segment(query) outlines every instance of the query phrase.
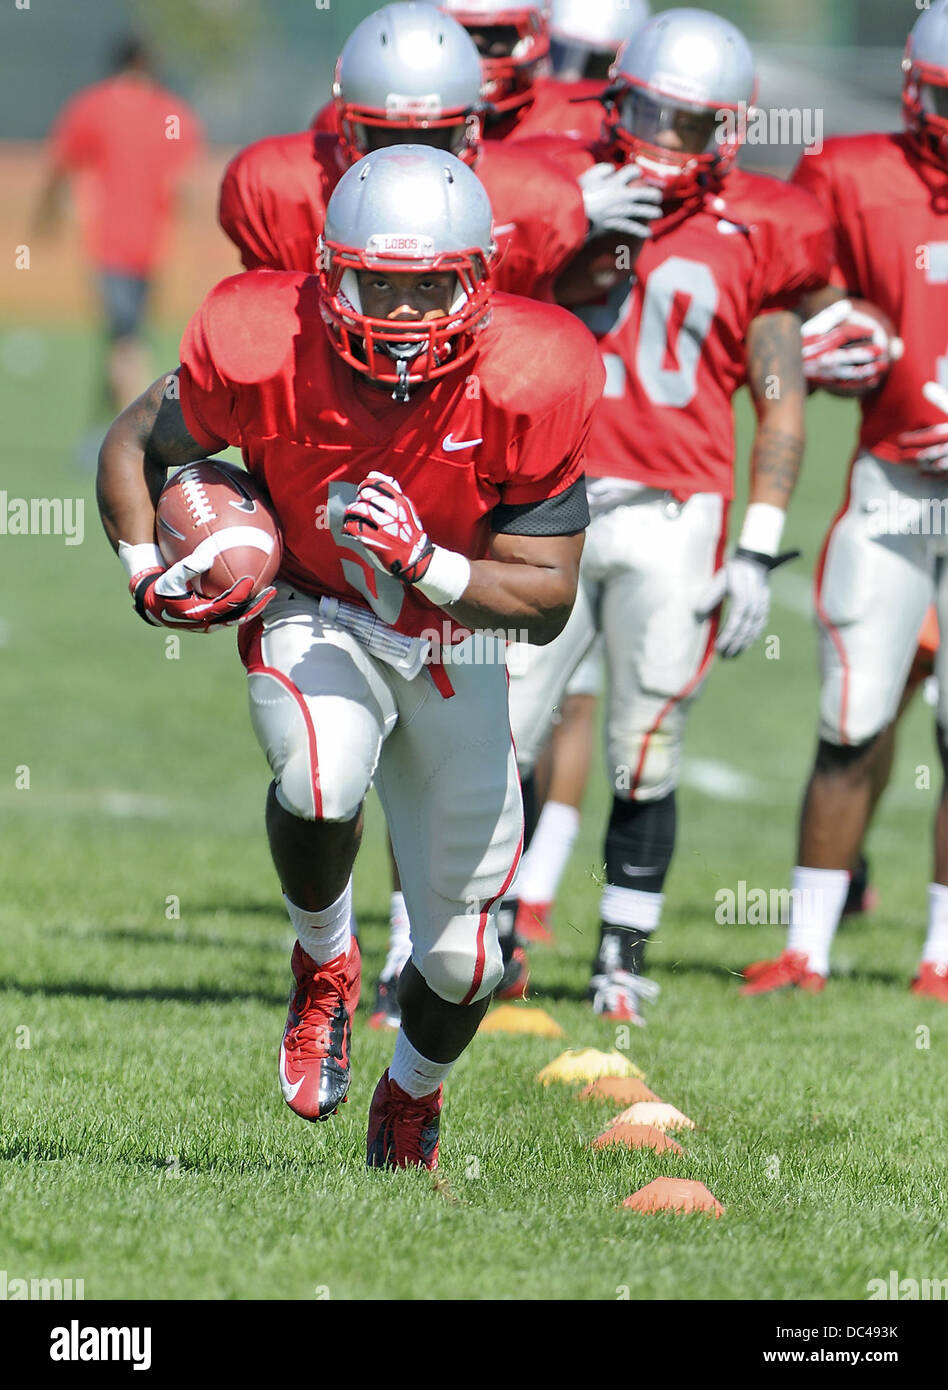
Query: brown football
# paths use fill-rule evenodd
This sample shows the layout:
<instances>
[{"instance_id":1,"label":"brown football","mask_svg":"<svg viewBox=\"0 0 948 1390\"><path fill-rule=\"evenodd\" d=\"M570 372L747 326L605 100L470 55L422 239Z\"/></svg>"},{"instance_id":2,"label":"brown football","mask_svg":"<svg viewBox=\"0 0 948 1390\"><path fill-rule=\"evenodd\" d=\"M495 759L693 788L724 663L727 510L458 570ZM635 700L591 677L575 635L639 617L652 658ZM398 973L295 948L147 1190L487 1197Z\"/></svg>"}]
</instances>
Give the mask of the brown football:
<instances>
[{"instance_id":1,"label":"brown football","mask_svg":"<svg viewBox=\"0 0 948 1390\"><path fill-rule=\"evenodd\" d=\"M268 501L246 471L225 461L208 459L189 464L171 476L160 493L156 509L156 542L168 566L197 552L198 559L211 559L211 565L190 582L194 592L205 598L216 598L244 576L254 579L253 597L273 581L282 560L281 531Z\"/></svg>"}]
</instances>

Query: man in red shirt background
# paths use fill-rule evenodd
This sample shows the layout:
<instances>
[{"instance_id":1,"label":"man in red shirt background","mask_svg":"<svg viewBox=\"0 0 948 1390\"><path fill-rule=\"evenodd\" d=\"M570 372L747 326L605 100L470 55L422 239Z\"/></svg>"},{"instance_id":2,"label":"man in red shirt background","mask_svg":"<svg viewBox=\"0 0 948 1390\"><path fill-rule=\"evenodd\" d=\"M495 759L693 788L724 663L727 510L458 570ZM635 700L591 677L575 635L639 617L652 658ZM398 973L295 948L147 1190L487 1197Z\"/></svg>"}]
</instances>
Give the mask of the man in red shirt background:
<instances>
[{"instance_id":1,"label":"man in red shirt background","mask_svg":"<svg viewBox=\"0 0 948 1390\"><path fill-rule=\"evenodd\" d=\"M185 172L197 155L202 138L199 121L186 101L157 82L149 49L137 37L127 37L114 48L111 76L76 93L63 107L50 132L49 172L42 189L36 215L36 234L41 237L56 230L61 220L67 182L74 180L84 255L93 270L105 316L108 341L102 404L111 413L121 409L142 391L152 376L141 331L148 295L165 248L176 192Z\"/></svg>"}]
</instances>

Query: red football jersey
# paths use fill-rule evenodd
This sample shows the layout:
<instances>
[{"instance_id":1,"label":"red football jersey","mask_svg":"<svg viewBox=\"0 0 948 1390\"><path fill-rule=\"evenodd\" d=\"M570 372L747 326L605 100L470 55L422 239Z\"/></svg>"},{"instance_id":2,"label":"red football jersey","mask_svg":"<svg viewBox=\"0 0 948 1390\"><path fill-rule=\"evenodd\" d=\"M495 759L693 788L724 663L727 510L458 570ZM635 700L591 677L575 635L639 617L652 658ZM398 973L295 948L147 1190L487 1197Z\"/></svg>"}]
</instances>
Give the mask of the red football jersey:
<instances>
[{"instance_id":1,"label":"red football jersey","mask_svg":"<svg viewBox=\"0 0 948 1390\"><path fill-rule=\"evenodd\" d=\"M230 277L211 291L185 331L181 347L180 399L188 430L210 452L229 444L240 447L247 467L268 489L284 532L284 557L280 577L309 593L334 595L372 608L383 620L412 637L441 630L446 615L419 592L376 568L362 544L341 534L342 514L368 473L375 469L395 477L413 502L432 541L476 559L488 556L494 508L536 503L565 491L581 476L590 417L602 388L603 372L592 337L564 310L497 293L475 357L465 368L416 389L403 404L349 368L333 347L320 314L317 278L299 273L252 273Z\"/></svg>"},{"instance_id":2,"label":"red football jersey","mask_svg":"<svg viewBox=\"0 0 948 1390\"><path fill-rule=\"evenodd\" d=\"M267 138L244 149L229 163L220 188L219 223L240 251L245 269L315 270L316 240L322 230L328 199L347 167L338 138L328 133L302 133ZM560 269L582 245L588 227L580 190L574 179L550 160L501 146L482 146L475 168L492 204L497 251L491 283L501 291L552 301L552 284Z\"/></svg>"},{"instance_id":3,"label":"red football jersey","mask_svg":"<svg viewBox=\"0 0 948 1390\"><path fill-rule=\"evenodd\" d=\"M603 398L595 414L588 452L587 475L630 478L684 497L703 490L733 497L734 432L732 397L746 379L745 342L748 326L760 313L793 307L802 294L826 284L832 269L832 236L827 220L816 200L789 183L736 169L727 176L719 196L709 192L691 215L664 218L660 233L644 243L636 261L632 282L624 282L599 302L572 309L596 334L608 376ZM576 174L608 155L604 148L549 138L530 142Z\"/></svg>"},{"instance_id":4,"label":"red football jersey","mask_svg":"<svg viewBox=\"0 0 948 1390\"><path fill-rule=\"evenodd\" d=\"M598 96L609 84L604 81L586 79L563 83L552 77L540 77L533 84L531 100L494 121L482 122L484 138L489 141L518 141L548 134L562 134L591 143L599 139L604 117L604 109L599 101L584 99Z\"/></svg>"},{"instance_id":5,"label":"red football jersey","mask_svg":"<svg viewBox=\"0 0 948 1390\"><path fill-rule=\"evenodd\" d=\"M50 135L53 166L79 176L78 198L86 255L100 269L136 275L150 275L162 252L176 186L198 151L203 136L195 114L183 99L152 81L120 74L78 92L61 111Z\"/></svg>"},{"instance_id":6,"label":"red football jersey","mask_svg":"<svg viewBox=\"0 0 948 1390\"><path fill-rule=\"evenodd\" d=\"M944 415L922 395L922 386L930 380L948 386L948 171L921 160L905 134L868 134L826 140L821 153L802 156L792 179L815 196L828 214L834 230L838 272L834 280L855 295L875 303L889 316L905 345L904 356L891 367L880 388L861 400L862 418L859 446L889 461L911 463L918 450L898 445L901 433L944 423Z\"/></svg>"}]
</instances>

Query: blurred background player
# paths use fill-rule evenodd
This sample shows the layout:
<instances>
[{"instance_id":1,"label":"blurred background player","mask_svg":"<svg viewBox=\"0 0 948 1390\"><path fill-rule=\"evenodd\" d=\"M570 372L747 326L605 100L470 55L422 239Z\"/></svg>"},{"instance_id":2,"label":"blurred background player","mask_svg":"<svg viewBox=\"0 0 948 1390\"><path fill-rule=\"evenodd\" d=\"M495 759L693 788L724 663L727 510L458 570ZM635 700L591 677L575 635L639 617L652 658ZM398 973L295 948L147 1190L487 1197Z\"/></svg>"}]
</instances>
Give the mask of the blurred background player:
<instances>
[{"instance_id":1,"label":"blurred background player","mask_svg":"<svg viewBox=\"0 0 948 1390\"><path fill-rule=\"evenodd\" d=\"M559 309L490 293L491 209L476 176L450 154L419 145L374 151L345 174L328 202L320 274L265 272L233 277L211 291L184 334L177 396L160 380L113 424L100 452L99 497L105 528L128 573L136 608L152 624L186 623L194 595L168 596L171 579L153 542L155 489L169 467L238 444L251 473L265 481L286 540L276 596L261 615L246 616L239 647L248 672L253 726L274 774L267 801L268 841L297 939L292 958L294 985L281 1053L280 1078L286 1103L308 1121L329 1118L348 1092L350 1023L359 987L359 950L350 933L351 873L361 838L363 801L373 781L383 802L412 923L413 951L399 982L402 1019L391 1064L379 1080L368 1117L367 1162L370 1167L436 1166L443 1083L477 1028L502 971L495 906L512 879L522 843L522 808L507 712L505 645L496 630L523 627L541 644L560 632L573 603L586 520L583 450L604 374L589 333ZM327 506L331 526L313 526L313 510ZM464 389L468 371L481 382L475 397ZM427 663L430 632L445 638ZM208 630L206 602L193 625ZM467 441L459 461L451 440Z\"/></svg>"},{"instance_id":2,"label":"blurred background player","mask_svg":"<svg viewBox=\"0 0 948 1390\"><path fill-rule=\"evenodd\" d=\"M480 138L481 76L477 51L463 27L428 4L398 3L383 7L363 20L345 42L336 67L335 96L339 133L305 131L258 141L234 157L223 176L219 206L220 225L239 249L245 268L314 269L315 242L322 229L326 201L345 170L367 152L393 143L418 142L448 149L472 167L486 189L493 211L498 254L492 281L497 289L552 301L552 285L558 273L583 242L588 226L582 196L573 178L549 160L519 150L489 146Z\"/></svg>"},{"instance_id":3,"label":"blurred background player","mask_svg":"<svg viewBox=\"0 0 948 1390\"><path fill-rule=\"evenodd\" d=\"M59 114L49 137L48 170L35 215L36 234L41 237L55 232L63 217L66 185L73 180L81 218L85 254L93 272L105 319L107 352L95 417L109 419L138 395L153 377L142 332L148 299L166 245L167 235L181 181L200 150L201 128L189 104L157 81L150 51L141 39L129 36L115 45L109 77L75 94Z\"/></svg>"},{"instance_id":4,"label":"blurred background player","mask_svg":"<svg viewBox=\"0 0 948 1390\"><path fill-rule=\"evenodd\" d=\"M551 132L567 132L581 138L597 138L602 122L602 108L588 97L595 95L596 83L577 80L572 73L582 51L592 79L596 68L612 62L621 43L638 29L648 16L647 0L630 0L627 6L617 6L610 0L590 0L583 18L574 4L567 7L559 55L571 66L563 73L555 72L556 53L549 5L513 3L508 0L447 0L440 8L467 29L480 55L484 94L483 137L490 141L527 138ZM338 112L332 100L323 106L312 123L314 129L338 133Z\"/></svg>"},{"instance_id":5,"label":"blurred background player","mask_svg":"<svg viewBox=\"0 0 948 1390\"><path fill-rule=\"evenodd\" d=\"M522 942L548 944L554 939L551 924L556 894L579 832L583 801L592 764L599 698L602 685L602 644L598 635L589 651L570 678L560 706L556 709L550 738L539 756L533 775L525 780L525 849L513 889L518 903L513 928L516 947ZM525 965L522 951L519 959Z\"/></svg>"},{"instance_id":6,"label":"blurred background player","mask_svg":"<svg viewBox=\"0 0 948 1390\"><path fill-rule=\"evenodd\" d=\"M831 237L819 204L803 190L734 168L740 132L721 137L719 114L753 103L755 68L746 40L732 24L703 10L677 9L654 16L624 48L612 74L617 114L610 145L591 146L564 139L536 142L578 173L593 228L590 250L561 276L556 291L597 335L608 379L594 418L587 469L591 516L576 607L561 638L511 670L511 719L522 775L530 773L568 679L601 630L608 676L607 759L614 795L605 846L606 884L602 895L600 940L589 989L593 1008L604 1016L640 1022L639 1001L656 990L643 976L644 946L659 922L676 832L676 791L684 723L714 654L735 657L757 640L769 610L769 571L778 563L781 532L803 453L805 392L797 305L802 295L825 284L831 268ZM759 418L750 463L750 499L734 556L724 559L728 509L734 486L733 394L747 380ZM649 219L644 194L659 189L661 217ZM613 287L597 296L599 252ZM630 200L625 228L617 216L623 194ZM618 252L627 250L623 276Z\"/></svg>"},{"instance_id":7,"label":"blurred background player","mask_svg":"<svg viewBox=\"0 0 948 1390\"><path fill-rule=\"evenodd\" d=\"M558 82L569 87L571 96L596 94L605 82L623 44L638 32L650 16L648 0L630 0L620 5L614 0L552 0L550 26L550 55L553 73Z\"/></svg>"},{"instance_id":8,"label":"blurred background player","mask_svg":"<svg viewBox=\"0 0 948 1390\"><path fill-rule=\"evenodd\" d=\"M816 580L822 678L818 747L801 814L787 947L778 959L747 967L745 995L794 986L815 992L823 988L830 969L830 949L851 885L851 870L891 758L891 733L916 655L919 634L933 601L941 631L948 620L948 453L946 323L948 297L948 1L940 0L920 16L908 37L903 64L904 132L841 137L827 141L821 153L801 160L794 179L818 199L833 222L839 273L835 285L808 302L829 342L812 367L825 384L863 382L862 426L844 501L825 543ZM928 929L912 991L948 1003L948 802L944 787L934 826L934 867L929 892ZM943 771L948 773L948 696L941 644L934 662L939 685L936 736ZM893 352L887 327L853 319L849 295L878 304L904 346L901 356Z\"/></svg>"}]
</instances>

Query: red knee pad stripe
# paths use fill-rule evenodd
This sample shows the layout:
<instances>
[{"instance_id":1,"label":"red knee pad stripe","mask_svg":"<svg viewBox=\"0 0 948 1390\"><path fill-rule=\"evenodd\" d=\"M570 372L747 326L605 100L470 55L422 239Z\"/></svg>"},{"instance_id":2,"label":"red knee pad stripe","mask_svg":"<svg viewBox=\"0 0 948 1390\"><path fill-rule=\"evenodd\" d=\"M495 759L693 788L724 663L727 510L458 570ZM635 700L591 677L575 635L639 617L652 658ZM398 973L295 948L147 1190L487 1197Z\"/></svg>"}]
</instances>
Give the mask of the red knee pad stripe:
<instances>
[{"instance_id":1,"label":"red knee pad stripe","mask_svg":"<svg viewBox=\"0 0 948 1390\"><path fill-rule=\"evenodd\" d=\"M261 619L257 619L239 630L238 639L239 654L248 674L260 674L268 676L277 681L295 701L301 713L307 734L311 782L315 817L321 820L323 809L315 729L306 703L300 691L284 673L266 664L262 654L263 623Z\"/></svg>"}]
</instances>

